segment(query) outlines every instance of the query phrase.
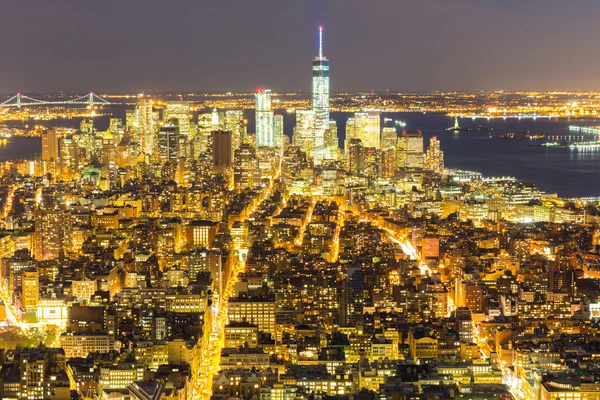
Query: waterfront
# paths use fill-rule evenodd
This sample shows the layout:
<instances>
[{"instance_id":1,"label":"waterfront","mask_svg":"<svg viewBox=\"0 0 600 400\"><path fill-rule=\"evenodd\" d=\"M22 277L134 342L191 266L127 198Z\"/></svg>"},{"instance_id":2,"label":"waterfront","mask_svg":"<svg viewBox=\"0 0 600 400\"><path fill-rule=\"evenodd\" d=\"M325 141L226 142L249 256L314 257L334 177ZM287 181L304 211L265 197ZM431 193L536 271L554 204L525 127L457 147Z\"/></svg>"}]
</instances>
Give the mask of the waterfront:
<instances>
[{"instance_id":1,"label":"waterfront","mask_svg":"<svg viewBox=\"0 0 600 400\"><path fill-rule=\"evenodd\" d=\"M569 135L569 125L593 125L599 122L591 120L545 119L476 120L466 119L459 120L463 127L482 125L494 129L491 134L485 131L464 131L456 132L444 130L454 123L453 119L439 113L384 113L382 117L406 122L405 130L422 130L426 147L431 136L437 136L445 155L446 167L453 168L480 171L486 176L511 176L534 183L541 189L550 193L557 193L563 197L600 196L600 151L580 151L534 145L530 140L511 140L491 139L492 135L509 132L540 132L549 135ZM13 138L0 149L0 161L35 157L41 153L40 138ZM341 147L345 137L345 123L351 113L333 112L331 116L338 122L338 131ZM284 113L286 135L290 136L295 122L294 114ZM80 119L52 121L52 125L64 125L77 128ZM108 128L108 117L96 118L96 125L99 130ZM253 131L254 121L253 110L246 110L246 116L249 121L249 131ZM116 117L121 117L119 110L115 110Z\"/></svg>"}]
</instances>

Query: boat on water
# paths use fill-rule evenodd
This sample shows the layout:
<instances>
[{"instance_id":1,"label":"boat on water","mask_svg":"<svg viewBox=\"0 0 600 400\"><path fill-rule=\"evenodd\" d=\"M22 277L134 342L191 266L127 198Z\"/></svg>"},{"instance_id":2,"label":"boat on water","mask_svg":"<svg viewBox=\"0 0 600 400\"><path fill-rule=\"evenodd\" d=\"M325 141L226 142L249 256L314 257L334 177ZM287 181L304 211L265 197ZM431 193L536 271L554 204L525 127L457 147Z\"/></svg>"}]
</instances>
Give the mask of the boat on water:
<instances>
[{"instance_id":1,"label":"boat on water","mask_svg":"<svg viewBox=\"0 0 600 400\"><path fill-rule=\"evenodd\" d=\"M545 139L546 135L542 133L535 133L528 131L524 132L509 132L493 136L493 138L498 139L522 140L527 139L532 140L541 139Z\"/></svg>"},{"instance_id":2,"label":"boat on water","mask_svg":"<svg viewBox=\"0 0 600 400\"><path fill-rule=\"evenodd\" d=\"M453 131L457 132L464 131L482 131L489 132L494 130L494 128L485 127L481 125L480 125L473 127L461 127L459 124L458 117L455 117L455 123L453 127L446 128L446 131Z\"/></svg>"}]
</instances>

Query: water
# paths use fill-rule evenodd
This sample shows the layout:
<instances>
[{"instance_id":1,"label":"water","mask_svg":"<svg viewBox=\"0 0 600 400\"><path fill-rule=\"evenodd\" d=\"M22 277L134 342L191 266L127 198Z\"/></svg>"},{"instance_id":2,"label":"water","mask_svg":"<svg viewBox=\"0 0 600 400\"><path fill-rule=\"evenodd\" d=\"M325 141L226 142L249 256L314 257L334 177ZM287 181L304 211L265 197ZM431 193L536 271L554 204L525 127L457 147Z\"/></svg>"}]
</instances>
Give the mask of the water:
<instances>
[{"instance_id":1,"label":"water","mask_svg":"<svg viewBox=\"0 0 600 400\"><path fill-rule=\"evenodd\" d=\"M431 136L437 136L444 152L446 167L479 171L486 176L511 176L534 183L541 189L550 193L557 193L562 197L600 196L600 151L579 152L563 148L550 148L537 145L533 146L529 140L490 139L490 133L483 131L464 131L460 132L444 131L454 124L454 120L439 113L387 113L382 116L406 122L405 130L422 130L426 147ZM532 132L563 136L569 135L568 126L573 124L586 125L600 125L600 121L554 120L541 119L505 120L480 120L461 120L460 124L465 127L481 125L494 129L493 135L509 132L523 132L528 130ZM40 138L13 138L4 146L0 147L0 161L28 158L41 154ZM337 121L340 145L345 137L345 123L351 113L334 112L330 115ZM295 116L284 112L284 123L286 134L290 137L295 123ZM64 121L52 121L53 125L79 126L79 119ZM100 131L108 127L108 117L97 118L96 125ZM245 113L249 121L249 131L253 131L254 117L252 110ZM115 113L119 118L125 113Z\"/></svg>"}]
</instances>

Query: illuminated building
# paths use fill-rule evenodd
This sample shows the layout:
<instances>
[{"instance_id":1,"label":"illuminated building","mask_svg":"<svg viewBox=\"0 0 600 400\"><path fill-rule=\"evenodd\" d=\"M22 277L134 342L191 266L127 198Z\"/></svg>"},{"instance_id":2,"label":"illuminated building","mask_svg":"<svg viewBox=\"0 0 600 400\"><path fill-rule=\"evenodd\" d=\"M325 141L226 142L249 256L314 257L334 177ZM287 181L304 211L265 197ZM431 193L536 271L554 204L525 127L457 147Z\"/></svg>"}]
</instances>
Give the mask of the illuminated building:
<instances>
[{"instance_id":1,"label":"illuminated building","mask_svg":"<svg viewBox=\"0 0 600 400\"><path fill-rule=\"evenodd\" d=\"M409 351L411 356L415 362L419 363L423 360L437 359L438 355L438 339L434 337L431 333L421 329L415 328L410 328L408 337Z\"/></svg>"},{"instance_id":2,"label":"illuminated building","mask_svg":"<svg viewBox=\"0 0 600 400\"><path fill-rule=\"evenodd\" d=\"M140 150L142 154L152 155L155 153L154 144L154 137L156 128L153 107L153 101L149 98L141 96L138 99L137 111L136 109L138 133L138 141L140 145Z\"/></svg>"},{"instance_id":3,"label":"illuminated building","mask_svg":"<svg viewBox=\"0 0 600 400\"><path fill-rule=\"evenodd\" d=\"M439 174L444 174L444 156L443 152L440 148L440 142L435 136L430 139L430 143L426 154L425 163L425 167Z\"/></svg>"},{"instance_id":4,"label":"illuminated building","mask_svg":"<svg viewBox=\"0 0 600 400\"><path fill-rule=\"evenodd\" d=\"M275 338L276 328L275 315L276 305L274 300L264 299L242 298L241 297L229 299L228 317L228 321L233 322L246 322L252 324L257 325L260 332L269 333Z\"/></svg>"},{"instance_id":5,"label":"illuminated building","mask_svg":"<svg viewBox=\"0 0 600 400\"><path fill-rule=\"evenodd\" d=\"M83 280L79 281L75 279L72 283L72 293L75 298L82 300L86 303L88 303L93 295L97 289L97 282L94 280Z\"/></svg>"},{"instance_id":6,"label":"illuminated building","mask_svg":"<svg viewBox=\"0 0 600 400\"><path fill-rule=\"evenodd\" d=\"M256 347L258 340L258 326L249 323L239 322L232 322L225 326L225 339L224 347L237 348L245 346L250 347Z\"/></svg>"},{"instance_id":7,"label":"illuminated building","mask_svg":"<svg viewBox=\"0 0 600 400\"><path fill-rule=\"evenodd\" d=\"M362 320L364 303L364 275L361 267L348 267L347 272L347 276L344 282L342 306L340 318L343 324L353 325Z\"/></svg>"},{"instance_id":8,"label":"illuminated building","mask_svg":"<svg viewBox=\"0 0 600 400\"><path fill-rule=\"evenodd\" d=\"M246 131L246 124L244 118L244 114L243 110L225 110L225 117L224 130L232 132L231 147L231 154L233 155L235 151L241 144L244 140L247 134Z\"/></svg>"},{"instance_id":9,"label":"illuminated building","mask_svg":"<svg viewBox=\"0 0 600 400\"><path fill-rule=\"evenodd\" d=\"M225 174L227 170L231 168L232 164L232 131L212 131L213 153L213 174Z\"/></svg>"},{"instance_id":10,"label":"illuminated building","mask_svg":"<svg viewBox=\"0 0 600 400\"><path fill-rule=\"evenodd\" d=\"M47 209L41 208L36 211L34 216L35 224L35 232L34 237L35 243L34 252L36 260L52 260L58 258L71 233L70 219L68 214L58 209Z\"/></svg>"},{"instance_id":11,"label":"illuminated building","mask_svg":"<svg viewBox=\"0 0 600 400\"><path fill-rule=\"evenodd\" d=\"M42 161L52 161L59 162L58 134L55 129L48 129L41 132L41 136L42 140Z\"/></svg>"},{"instance_id":12,"label":"illuminated building","mask_svg":"<svg viewBox=\"0 0 600 400\"><path fill-rule=\"evenodd\" d=\"M379 111L369 111L367 112L358 112L354 114L354 117L348 119L346 125L346 140L347 142L352 139L360 139L364 147L368 148L381 149L381 131L380 133L381 116Z\"/></svg>"},{"instance_id":13,"label":"illuminated building","mask_svg":"<svg viewBox=\"0 0 600 400\"><path fill-rule=\"evenodd\" d=\"M187 138L190 134L190 103L186 101L170 101L166 103L163 113L163 120L168 121L175 119L179 128L179 133L183 136Z\"/></svg>"},{"instance_id":14,"label":"illuminated building","mask_svg":"<svg viewBox=\"0 0 600 400\"><path fill-rule=\"evenodd\" d=\"M66 358L82 357L83 358L87 357L90 352L106 353L114 349L114 338L107 334L101 333L63 333L60 337L60 346L64 349Z\"/></svg>"},{"instance_id":15,"label":"illuminated building","mask_svg":"<svg viewBox=\"0 0 600 400\"><path fill-rule=\"evenodd\" d=\"M255 184L254 180L257 167L256 151L250 144L243 144L235 151L234 164L234 185L236 190L239 191L248 188L253 188Z\"/></svg>"},{"instance_id":16,"label":"illuminated building","mask_svg":"<svg viewBox=\"0 0 600 400\"><path fill-rule=\"evenodd\" d=\"M384 126L382 130L381 137L381 150L395 149L397 148L398 136L395 127Z\"/></svg>"},{"instance_id":17,"label":"illuminated building","mask_svg":"<svg viewBox=\"0 0 600 400\"><path fill-rule=\"evenodd\" d=\"M125 389L134 382L143 380L144 376L144 369L142 363L132 362L122 362L116 365L100 367L98 391L100 392L106 389Z\"/></svg>"},{"instance_id":18,"label":"illuminated building","mask_svg":"<svg viewBox=\"0 0 600 400\"><path fill-rule=\"evenodd\" d=\"M174 161L179 157L180 152L179 127L177 124L177 120L173 119L161 127L158 133L158 156L161 163L164 163Z\"/></svg>"},{"instance_id":19,"label":"illuminated building","mask_svg":"<svg viewBox=\"0 0 600 400\"><path fill-rule=\"evenodd\" d=\"M37 269L27 269L22 271L21 284L21 295L23 310L27 312L36 312L37 310L39 298L39 274Z\"/></svg>"},{"instance_id":20,"label":"illuminated building","mask_svg":"<svg viewBox=\"0 0 600 400\"><path fill-rule=\"evenodd\" d=\"M60 150L61 158L60 156L61 168L61 175L64 179L68 180L75 176L75 172L79 169L79 155L78 148L77 144L74 139L70 138L62 138L60 141Z\"/></svg>"},{"instance_id":21,"label":"illuminated building","mask_svg":"<svg viewBox=\"0 0 600 400\"><path fill-rule=\"evenodd\" d=\"M329 71L329 60L323 56L323 26L319 28L319 50L318 55L313 61L312 72L313 70L312 87L312 109L315 114L315 139L314 146L323 146L325 132L329 127L329 99L330 95Z\"/></svg>"},{"instance_id":22,"label":"illuminated building","mask_svg":"<svg viewBox=\"0 0 600 400\"><path fill-rule=\"evenodd\" d=\"M398 167L403 168L423 168L424 164L424 149L422 133L420 131L410 132L404 131L402 135L398 139L398 152L397 157L398 163Z\"/></svg>"},{"instance_id":23,"label":"illuminated building","mask_svg":"<svg viewBox=\"0 0 600 400\"><path fill-rule=\"evenodd\" d=\"M277 113L274 117L273 129L274 131L274 147L283 150L284 144L286 143L286 139L284 136L284 126L283 115Z\"/></svg>"},{"instance_id":24,"label":"illuminated building","mask_svg":"<svg viewBox=\"0 0 600 400\"><path fill-rule=\"evenodd\" d=\"M102 165L107 166L114 165L116 162L116 151L115 142L113 136L108 129L102 137Z\"/></svg>"},{"instance_id":25,"label":"illuminated building","mask_svg":"<svg viewBox=\"0 0 600 400\"><path fill-rule=\"evenodd\" d=\"M275 147L274 126L274 115L271 106L271 90L261 88L256 92L256 130L255 147Z\"/></svg>"},{"instance_id":26,"label":"illuminated building","mask_svg":"<svg viewBox=\"0 0 600 400\"><path fill-rule=\"evenodd\" d=\"M296 110L296 126L294 127L293 140L294 145L299 147L301 151L309 154L316 144L315 138L316 120L316 114L314 110Z\"/></svg>"},{"instance_id":27,"label":"illuminated building","mask_svg":"<svg viewBox=\"0 0 600 400\"><path fill-rule=\"evenodd\" d=\"M187 245L189 249L193 249L199 247L204 247L209 248L213 241L217 232L217 223L210 221L196 220L198 221L193 221L186 227L186 231Z\"/></svg>"}]
</instances>

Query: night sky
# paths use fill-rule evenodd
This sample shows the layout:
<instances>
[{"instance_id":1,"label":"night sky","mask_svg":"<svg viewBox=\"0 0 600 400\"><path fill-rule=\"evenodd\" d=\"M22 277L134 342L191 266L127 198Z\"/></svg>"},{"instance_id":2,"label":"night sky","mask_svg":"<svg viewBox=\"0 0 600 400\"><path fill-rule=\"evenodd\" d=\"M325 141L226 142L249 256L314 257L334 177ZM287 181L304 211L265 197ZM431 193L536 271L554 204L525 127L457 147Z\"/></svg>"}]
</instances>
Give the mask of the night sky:
<instances>
[{"instance_id":1,"label":"night sky","mask_svg":"<svg viewBox=\"0 0 600 400\"><path fill-rule=\"evenodd\" d=\"M600 90L600 1L596 0L102 0L4 0L0 9L0 93L49 91L88 92L160 90L207 91L250 91L260 86L282 91L310 89L311 61L316 54L316 30L319 23L325 25L325 55L330 59L332 91L384 90L403 91L459 90Z\"/></svg>"}]
</instances>

